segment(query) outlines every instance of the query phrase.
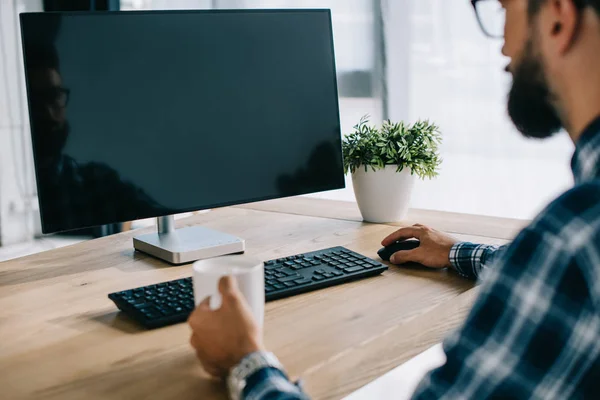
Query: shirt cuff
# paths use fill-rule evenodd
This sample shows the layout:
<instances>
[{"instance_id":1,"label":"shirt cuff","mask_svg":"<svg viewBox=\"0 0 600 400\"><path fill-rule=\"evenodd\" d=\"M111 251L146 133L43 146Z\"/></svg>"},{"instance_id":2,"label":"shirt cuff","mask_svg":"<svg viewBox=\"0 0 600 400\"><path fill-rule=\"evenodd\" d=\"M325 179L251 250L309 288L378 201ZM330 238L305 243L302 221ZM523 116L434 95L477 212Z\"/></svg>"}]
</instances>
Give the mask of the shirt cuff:
<instances>
[{"instance_id":1,"label":"shirt cuff","mask_svg":"<svg viewBox=\"0 0 600 400\"><path fill-rule=\"evenodd\" d=\"M228 385L229 393L232 399L247 399L262 398L263 394L269 391L286 389L286 391L291 392L301 391L300 383L293 384L288 378L283 367L275 355L269 352L259 351L246 355L232 370L228 379Z\"/></svg>"},{"instance_id":2,"label":"shirt cuff","mask_svg":"<svg viewBox=\"0 0 600 400\"><path fill-rule=\"evenodd\" d=\"M469 279L478 279L483 268L490 257L498 248L498 246L491 245L477 244L466 242L460 242L453 245L449 254L449 260L452 267L456 270L459 275Z\"/></svg>"},{"instance_id":3,"label":"shirt cuff","mask_svg":"<svg viewBox=\"0 0 600 400\"><path fill-rule=\"evenodd\" d=\"M247 384L241 395L241 399L246 400L259 400L267 398L283 398L293 400L308 400L304 392L300 381L294 382L290 381L285 372L279 369L270 367L266 367L255 372L247 378Z\"/></svg>"}]
</instances>

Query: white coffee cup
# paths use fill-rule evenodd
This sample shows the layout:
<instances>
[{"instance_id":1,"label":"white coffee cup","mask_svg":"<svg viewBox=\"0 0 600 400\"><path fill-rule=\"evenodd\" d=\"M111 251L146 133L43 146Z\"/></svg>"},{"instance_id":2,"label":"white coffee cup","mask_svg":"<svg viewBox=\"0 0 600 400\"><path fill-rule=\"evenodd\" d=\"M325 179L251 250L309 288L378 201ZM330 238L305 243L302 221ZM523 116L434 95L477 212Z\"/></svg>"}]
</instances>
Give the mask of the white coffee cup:
<instances>
[{"instance_id":1,"label":"white coffee cup","mask_svg":"<svg viewBox=\"0 0 600 400\"><path fill-rule=\"evenodd\" d=\"M262 326L264 318L265 297L264 278L264 265L262 261L245 255L233 255L206 259L197 261L193 265L193 275L194 297L196 305L210 296L210 305L211 309L218 309L221 305L221 298L218 287L220 278L224 276L231 276L235 279L240 290L250 307L259 326Z\"/></svg>"}]
</instances>

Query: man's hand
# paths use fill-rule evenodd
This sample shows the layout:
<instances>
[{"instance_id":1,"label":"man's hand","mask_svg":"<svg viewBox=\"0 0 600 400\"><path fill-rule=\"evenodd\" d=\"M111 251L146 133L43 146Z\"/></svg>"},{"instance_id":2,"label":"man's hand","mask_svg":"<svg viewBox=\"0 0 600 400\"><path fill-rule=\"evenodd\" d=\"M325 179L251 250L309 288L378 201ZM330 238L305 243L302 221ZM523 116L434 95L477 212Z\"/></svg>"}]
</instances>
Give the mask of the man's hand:
<instances>
[{"instance_id":1,"label":"man's hand","mask_svg":"<svg viewBox=\"0 0 600 400\"><path fill-rule=\"evenodd\" d=\"M389 261L394 264L401 264L409 262L415 262L431 268L443 268L450 267L449 254L452 246L459 241L450 236L420 224L416 224L411 227L402 228L385 238L382 242L382 246L387 246L397 241L415 238L420 241L420 246L412 250L400 251L393 254Z\"/></svg>"},{"instance_id":2,"label":"man's hand","mask_svg":"<svg viewBox=\"0 0 600 400\"><path fill-rule=\"evenodd\" d=\"M198 305L194 312L189 317L188 322L193 331L190 342L206 372L216 377L225 378L233 367L239 363L244 357L250 353L263 350L261 330L255 321L252 313L237 285L234 278L229 276L221 278L219 285L219 291L222 297L222 306L216 310L211 310L208 298Z\"/></svg>"}]
</instances>

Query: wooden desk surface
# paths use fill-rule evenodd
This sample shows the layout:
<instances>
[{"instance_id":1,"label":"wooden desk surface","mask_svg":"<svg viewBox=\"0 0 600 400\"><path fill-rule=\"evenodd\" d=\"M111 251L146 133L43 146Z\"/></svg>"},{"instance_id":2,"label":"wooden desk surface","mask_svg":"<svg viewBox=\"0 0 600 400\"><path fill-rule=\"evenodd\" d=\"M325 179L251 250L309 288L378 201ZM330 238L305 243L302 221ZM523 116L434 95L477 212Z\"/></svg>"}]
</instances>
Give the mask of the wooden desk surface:
<instances>
[{"instance_id":1,"label":"wooden desk surface","mask_svg":"<svg viewBox=\"0 0 600 400\"><path fill-rule=\"evenodd\" d=\"M188 324L180 324L152 331L140 329L119 312L107 297L108 293L192 275L190 265L174 267L133 250L131 237L145 230L137 230L0 263L0 398L71 399L227 399L223 384L207 378L190 350ZM268 348L276 353L292 375L303 377L308 393L315 399L338 399L350 393L439 341L461 323L476 294L473 284L448 271L433 271L417 267L391 267L381 276L268 303L265 318L265 341ZM398 227L362 223L354 204L304 198L281 200L220 209L179 221L178 226L200 224L246 238L248 254L267 259L341 245L375 259L382 238ZM461 235L458 215L415 211L407 219L429 218L426 223L445 227L461 239L490 243L502 243L520 222L467 216L484 236Z\"/></svg>"}]
</instances>

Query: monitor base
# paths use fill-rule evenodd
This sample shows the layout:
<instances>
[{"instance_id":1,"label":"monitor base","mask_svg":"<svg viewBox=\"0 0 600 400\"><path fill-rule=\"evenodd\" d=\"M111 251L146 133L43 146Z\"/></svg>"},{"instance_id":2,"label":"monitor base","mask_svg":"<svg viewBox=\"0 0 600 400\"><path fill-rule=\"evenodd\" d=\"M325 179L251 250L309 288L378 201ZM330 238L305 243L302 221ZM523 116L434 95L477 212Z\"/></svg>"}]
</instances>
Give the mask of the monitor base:
<instances>
[{"instance_id":1,"label":"monitor base","mask_svg":"<svg viewBox=\"0 0 600 400\"><path fill-rule=\"evenodd\" d=\"M136 250L140 251L173 264L183 264L193 262L202 259L210 258L230 254L244 253L245 249L245 241L237 237L221 232L198 226L189 227L178 229L173 228L174 224L169 224L169 229L161 229L161 223L159 223L159 232L141 235L133 238L133 243Z\"/></svg>"}]
</instances>

